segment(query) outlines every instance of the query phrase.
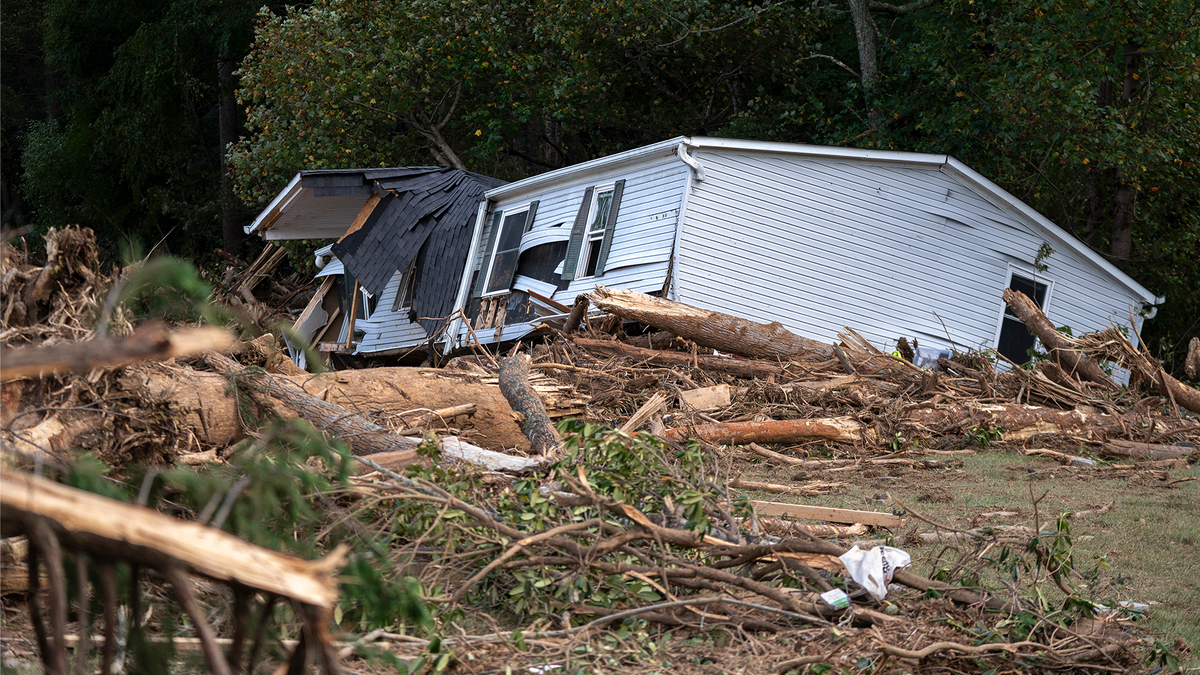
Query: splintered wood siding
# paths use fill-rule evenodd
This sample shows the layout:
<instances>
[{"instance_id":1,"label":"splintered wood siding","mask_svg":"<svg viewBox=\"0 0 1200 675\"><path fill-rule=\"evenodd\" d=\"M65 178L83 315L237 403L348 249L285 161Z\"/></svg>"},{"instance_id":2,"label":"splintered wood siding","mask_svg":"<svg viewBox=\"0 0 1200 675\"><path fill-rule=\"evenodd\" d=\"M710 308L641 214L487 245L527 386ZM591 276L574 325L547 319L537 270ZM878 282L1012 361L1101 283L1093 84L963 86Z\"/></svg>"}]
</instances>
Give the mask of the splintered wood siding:
<instances>
[{"instance_id":1,"label":"splintered wood siding","mask_svg":"<svg viewBox=\"0 0 1200 675\"><path fill-rule=\"evenodd\" d=\"M391 278L376 305L376 310L370 319L358 318L355 324L356 330L362 330L366 333L354 353L369 353L419 345L427 341L427 336L423 327L418 323L409 321L409 309L405 307L392 311L404 272L398 270Z\"/></svg>"},{"instance_id":2,"label":"splintered wood siding","mask_svg":"<svg viewBox=\"0 0 1200 675\"><path fill-rule=\"evenodd\" d=\"M832 343L842 326L852 326L881 348L891 350L899 337L918 338L926 347L950 347L950 339L960 347L993 348L1010 263L1031 273L1044 236L1012 213L996 207L951 176L931 168L785 156L762 153L705 150L694 155L705 168L708 180L694 184L681 234L676 295L682 302L762 321L777 320L800 335ZM1076 334L1105 327L1109 321L1126 325L1134 298L1085 258L1052 241L1057 252L1044 261L1050 268L1039 275L1053 281L1047 314L1056 325L1070 325Z\"/></svg>"}]
</instances>

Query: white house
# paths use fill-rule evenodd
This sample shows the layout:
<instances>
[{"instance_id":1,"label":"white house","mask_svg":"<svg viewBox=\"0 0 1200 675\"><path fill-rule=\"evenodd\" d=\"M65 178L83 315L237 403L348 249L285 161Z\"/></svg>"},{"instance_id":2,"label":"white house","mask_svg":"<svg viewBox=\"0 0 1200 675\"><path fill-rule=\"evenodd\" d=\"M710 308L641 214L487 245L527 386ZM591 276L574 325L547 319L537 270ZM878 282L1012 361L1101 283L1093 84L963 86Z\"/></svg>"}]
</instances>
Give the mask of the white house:
<instances>
[{"instance_id":1,"label":"white house","mask_svg":"<svg viewBox=\"0 0 1200 675\"><path fill-rule=\"evenodd\" d=\"M1136 329L1163 301L1079 241L1009 193L951 156L695 137L680 137L486 190L477 211L458 288L436 340L446 353L473 340L486 344L519 338L547 319L564 313L577 295L603 285L637 290L759 321L777 321L801 336L833 343L843 326L850 326L888 352L899 337L917 338L923 347L994 348L1016 362L1024 362L1034 341L1021 323L1006 315L1001 293L1006 286L1021 290L1041 304L1051 321L1080 333L1133 322Z\"/></svg>"}]
</instances>

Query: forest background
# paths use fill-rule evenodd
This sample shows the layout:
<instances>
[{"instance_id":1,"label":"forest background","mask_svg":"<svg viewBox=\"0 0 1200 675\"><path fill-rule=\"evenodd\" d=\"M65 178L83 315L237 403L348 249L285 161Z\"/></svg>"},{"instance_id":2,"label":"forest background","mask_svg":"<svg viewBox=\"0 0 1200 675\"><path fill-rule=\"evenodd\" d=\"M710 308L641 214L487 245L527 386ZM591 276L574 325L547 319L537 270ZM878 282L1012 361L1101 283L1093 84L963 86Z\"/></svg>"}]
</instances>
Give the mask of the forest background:
<instances>
[{"instance_id":1,"label":"forest background","mask_svg":"<svg viewBox=\"0 0 1200 675\"><path fill-rule=\"evenodd\" d=\"M1027 202L1167 301L1144 331L1147 344L1171 371L1180 371L1188 339L1200 334L1200 44L1197 0L919 0L901 6L867 0L794 0L778 2L710 2L702 0L330 0L284 7L240 0L7 0L0 6L3 227L8 234L78 223L92 228L111 261L136 250L172 253L216 270L216 248L247 256L262 244L244 237L241 229L298 169L445 164L511 180L683 134L703 135L952 154Z\"/></svg>"}]
</instances>

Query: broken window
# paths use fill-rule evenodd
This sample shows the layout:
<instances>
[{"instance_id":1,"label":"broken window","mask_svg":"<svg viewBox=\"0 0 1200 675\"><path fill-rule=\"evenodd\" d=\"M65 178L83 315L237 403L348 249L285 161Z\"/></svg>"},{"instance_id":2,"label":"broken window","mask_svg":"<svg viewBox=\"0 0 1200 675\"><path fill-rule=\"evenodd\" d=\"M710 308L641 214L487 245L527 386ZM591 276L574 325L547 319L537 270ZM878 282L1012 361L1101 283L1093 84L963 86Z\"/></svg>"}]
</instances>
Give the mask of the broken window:
<instances>
[{"instance_id":1,"label":"broken window","mask_svg":"<svg viewBox=\"0 0 1200 675\"><path fill-rule=\"evenodd\" d=\"M402 276L395 300L392 307L392 311L395 312L411 308L412 302L413 283L415 274L415 259L404 272Z\"/></svg>"},{"instance_id":2,"label":"broken window","mask_svg":"<svg viewBox=\"0 0 1200 675\"><path fill-rule=\"evenodd\" d=\"M609 186L605 188L598 188L587 222L589 223L581 249L580 257L577 269L582 271L577 278L594 277L597 273L597 269L606 231L608 230L610 213L614 192L614 186Z\"/></svg>"},{"instance_id":3,"label":"broken window","mask_svg":"<svg viewBox=\"0 0 1200 675\"><path fill-rule=\"evenodd\" d=\"M603 276L612 240L625 182L620 180L612 184L593 187L586 190L574 225L562 274L563 280Z\"/></svg>"},{"instance_id":4,"label":"broken window","mask_svg":"<svg viewBox=\"0 0 1200 675\"><path fill-rule=\"evenodd\" d=\"M377 296L372 294L364 287L360 286L360 291L362 298L360 302L361 312L360 318L365 320L370 318L376 310L378 300Z\"/></svg>"},{"instance_id":5,"label":"broken window","mask_svg":"<svg viewBox=\"0 0 1200 675\"><path fill-rule=\"evenodd\" d=\"M1036 338L1019 318L1014 315L1006 303L1003 303L1003 310L996 348L999 353L1016 364L1023 365L1031 360L1031 352L1036 344ZM1044 311L1051 285L1051 281L1011 268L1008 288L1022 292Z\"/></svg>"},{"instance_id":6,"label":"broken window","mask_svg":"<svg viewBox=\"0 0 1200 675\"><path fill-rule=\"evenodd\" d=\"M531 225L536 209L537 201L530 204L505 211L498 211L494 213L487 256L484 261L486 272L483 277L482 295L491 295L507 291L514 275L519 257L519 246L528 221Z\"/></svg>"}]
</instances>

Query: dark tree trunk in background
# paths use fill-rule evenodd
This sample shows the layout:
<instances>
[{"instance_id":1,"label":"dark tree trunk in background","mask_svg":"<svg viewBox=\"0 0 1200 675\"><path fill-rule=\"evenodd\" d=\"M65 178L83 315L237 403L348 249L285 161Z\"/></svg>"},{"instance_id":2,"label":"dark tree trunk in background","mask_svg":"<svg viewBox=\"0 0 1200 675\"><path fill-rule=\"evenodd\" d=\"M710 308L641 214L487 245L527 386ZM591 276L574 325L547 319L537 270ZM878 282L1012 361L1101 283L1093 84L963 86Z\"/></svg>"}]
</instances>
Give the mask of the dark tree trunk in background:
<instances>
[{"instance_id":1,"label":"dark tree trunk in background","mask_svg":"<svg viewBox=\"0 0 1200 675\"><path fill-rule=\"evenodd\" d=\"M1132 254L1132 229L1136 196L1136 192L1131 185L1126 183L1124 173L1120 170L1116 171L1116 187L1114 203L1111 253L1117 266L1124 270L1128 270ZM1131 41L1124 46L1124 76L1120 107L1125 107L1131 102L1138 90L1138 77L1137 73L1141 59L1138 45Z\"/></svg>"},{"instance_id":2,"label":"dark tree trunk in background","mask_svg":"<svg viewBox=\"0 0 1200 675\"><path fill-rule=\"evenodd\" d=\"M233 182L228 161L229 146L237 140L237 111L235 93L236 85L234 75L236 61L228 56L220 56L218 60L218 70L220 95L219 102L219 133L220 155L220 199L222 215L222 242L224 250L235 256L240 256L245 235L242 228L240 206L233 192Z\"/></svg>"},{"instance_id":3,"label":"dark tree trunk in background","mask_svg":"<svg viewBox=\"0 0 1200 675\"><path fill-rule=\"evenodd\" d=\"M872 100L872 95L876 91L879 74L875 40L875 26L871 18L867 0L848 0L855 29L858 47L861 81L868 100L869 110L869 120L872 128L878 127L878 116Z\"/></svg>"}]
</instances>

